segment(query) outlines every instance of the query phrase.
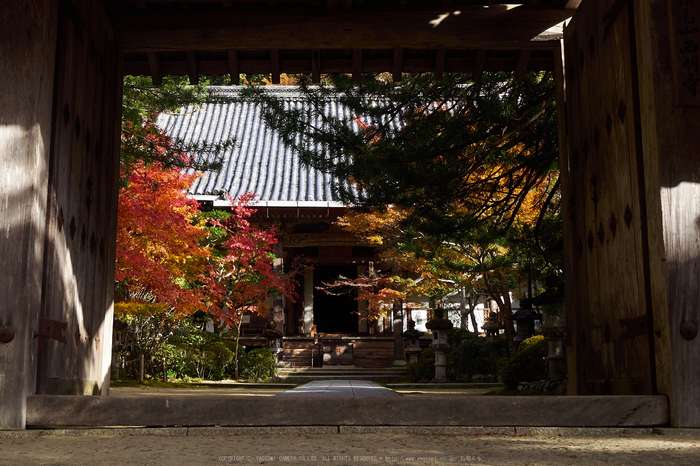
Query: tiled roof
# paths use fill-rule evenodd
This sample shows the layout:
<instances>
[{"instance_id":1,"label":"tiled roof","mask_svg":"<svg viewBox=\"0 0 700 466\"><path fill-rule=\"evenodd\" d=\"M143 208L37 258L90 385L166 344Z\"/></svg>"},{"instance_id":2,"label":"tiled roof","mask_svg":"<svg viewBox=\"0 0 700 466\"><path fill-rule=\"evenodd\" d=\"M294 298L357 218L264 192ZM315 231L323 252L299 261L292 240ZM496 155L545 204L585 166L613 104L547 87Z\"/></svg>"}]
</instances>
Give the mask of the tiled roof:
<instances>
[{"instance_id":1,"label":"tiled roof","mask_svg":"<svg viewBox=\"0 0 700 466\"><path fill-rule=\"evenodd\" d=\"M224 154L223 167L219 172L207 172L192 185L189 193L201 200L216 200L224 191L229 193L234 199L243 194L252 192L258 195L258 204L311 206L318 205L339 205L333 197L333 182L332 177L302 164L297 154L283 144L274 131L270 129L262 118L260 107L243 99L222 99L222 102L212 102L189 108L179 114L161 114L158 123L169 136L189 142L205 142L214 143L235 137L235 147ZM290 106L301 106L302 102L294 87L276 86L268 88L265 92L273 92ZM228 97L239 96L240 88L213 88L213 94ZM348 112L339 105L329 104L325 110L332 115L342 115Z\"/></svg>"}]
</instances>

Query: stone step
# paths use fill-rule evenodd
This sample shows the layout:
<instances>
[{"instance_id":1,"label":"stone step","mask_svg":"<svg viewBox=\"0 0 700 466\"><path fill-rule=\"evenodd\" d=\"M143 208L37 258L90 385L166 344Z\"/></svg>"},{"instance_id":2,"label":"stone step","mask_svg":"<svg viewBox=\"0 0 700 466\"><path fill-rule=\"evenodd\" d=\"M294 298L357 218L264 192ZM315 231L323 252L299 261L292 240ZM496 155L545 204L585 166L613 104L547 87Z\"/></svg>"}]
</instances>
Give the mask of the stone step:
<instances>
[{"instance_id":1,"label":"stone step","mask_svg":"<svg viewBox=\"0 0 700 466\"><path fill-rule=\"evenodd\" d=\"M403 375L384 375L370 374L368 375L353 375L349 376L345 375L288 375L290 376L278 375L278 376L283 382L291 384L301 384L313 381L332 380L357 380L370 381L384 384L397 382Z\"/></svg>"},{"instance_id":2,"label":"stone step","mask_svg":"<svg viewBox=\"0 0 700 466\"><path fill-rule=\"evenodd\" d=\"M337 374L385 373L405 373L405 367L375 368L344 368L324 367L322 368L278 368L279 373L299 374L297 373L320 374L322 373Z\"/></svg>"},{"instance_id":3,"label":"stone step","mask_svg":"<svg viewBox=\"0 0 700 466\"><path fill-rule=\"evenodd\" d=\"M402 378L405 373L405 368L401 367L377 368L360 368L349 366L329 366L321 368L282 368L278 369L278 377L288 383L304 383L317 380L367 380L375 382L386 383L394 382Z\"/></svg>"}]
</instances>

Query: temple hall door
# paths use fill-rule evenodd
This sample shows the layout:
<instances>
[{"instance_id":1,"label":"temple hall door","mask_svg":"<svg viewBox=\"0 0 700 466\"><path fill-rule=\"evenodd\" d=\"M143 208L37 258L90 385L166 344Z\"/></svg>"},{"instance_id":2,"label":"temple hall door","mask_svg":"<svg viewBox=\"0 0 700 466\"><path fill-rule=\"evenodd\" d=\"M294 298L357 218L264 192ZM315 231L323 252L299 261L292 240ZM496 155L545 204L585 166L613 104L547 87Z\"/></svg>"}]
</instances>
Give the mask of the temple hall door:
<instances>
[{"instance_id":1,"label":"temple hall door","mask_svg":"<svg viewBox=\"0 0 700 466\"><path fill-rule=\"evenodd\" d=\"M358 332L358 317L356 313L358 308L354 293L336 296L328 294L317 288L333 281L340 275L349 278L357 278L357 268L354 264L344 266L316 266L313 272L314 280L314 323L319 333L345 333L349 334Z\"/></svg>"}]
</instances>

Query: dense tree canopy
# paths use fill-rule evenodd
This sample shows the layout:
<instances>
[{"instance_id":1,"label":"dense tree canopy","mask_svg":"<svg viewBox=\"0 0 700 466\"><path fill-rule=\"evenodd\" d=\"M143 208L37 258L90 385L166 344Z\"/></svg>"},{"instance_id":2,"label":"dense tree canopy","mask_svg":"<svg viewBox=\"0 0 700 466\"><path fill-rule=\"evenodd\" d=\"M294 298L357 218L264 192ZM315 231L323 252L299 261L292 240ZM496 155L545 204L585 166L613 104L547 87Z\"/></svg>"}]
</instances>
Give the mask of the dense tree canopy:
<instances>
[{"instance_id":1,"label":"dense tree canopy","mask_svg":"<svg viewBox=\"0 0 700 466\"><path fill-rule=\"evenodd\" d=\"M295 148L305 162L342 180L335 189L339 199L355 206L378 207L393 205L412 210L408 219L426 228L462 230L477 221L487 220L503 229L509 228L531 189L542 184L557 167L557 132L553 77L549 74L529 74L525 82L519 83L506 74L486 74L480 83L472 83L469 74L446 74L439 82L428 74L407 76L397 85L379 78L366 77L356 86L347 76L334 76L326 86L312 87L303 80L300 89L307 104L304 109L289 109L280 101L258 89L251 91L253 98L264 105L266 119L287 144ZM341 115L332 117L325 108L333 102L348 110ZM555 188L553 184L542 193L545 197ZM453 208L464 210L458 215L454 215Z\"/></svg>"},{"instance_id":2,"label":"dense tree canopy","mask_svg":"<svg viewBox=\"0 0 700 466\"><path fill-rule=\"evenodd\" d=\"M280 101L257 88L248 92L263 107L266 120L307 164L336 176L336 196L359 210L350 226L359 234L382 241L402 268L415 271L438 287L447 280L456 283L479 274L488 293L500 304L509 339L514 335L510 312L510 297L514 276L528 274L557 285L561 275L557 126L553 75L546 73L528 74L524 82L517 82L507 73L485 74L481 82L473 82L468 74L447 74L438 82L430 74L406 76L401 83L391 83L379 77L365 77L358 86L345 76L331 77L329 85L314 87L303 81L300 88L306 107L289 109ZM346 112L329 113L330 105L342 107ZM393 278L395 290L407 286Z\"/></svg>"}]
</instances>

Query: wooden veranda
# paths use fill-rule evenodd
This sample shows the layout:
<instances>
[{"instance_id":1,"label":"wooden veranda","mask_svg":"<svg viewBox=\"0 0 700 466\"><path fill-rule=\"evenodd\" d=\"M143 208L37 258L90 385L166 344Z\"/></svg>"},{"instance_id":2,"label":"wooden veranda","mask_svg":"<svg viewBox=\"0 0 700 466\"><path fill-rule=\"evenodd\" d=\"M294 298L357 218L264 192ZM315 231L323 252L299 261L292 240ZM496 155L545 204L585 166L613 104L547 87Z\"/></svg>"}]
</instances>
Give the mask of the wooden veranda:
<instances>
[{"instance_id":1,"label":"wooden veranda","mask_svg":"<svg viewBox=\"0 0 700 466\"><path fill-rule=\"evenodd\" d=\"M700 2L669 0L526 0L503 6L490 0L415 1L399 0L182 0L25 0L0 6L0 269L0 429L21 429L27 426L27 400L29 396L63 394L108 395L111 347L121 81L124 74L151 75L156 83L165 75L231 74L234 84L239 73L269 73L274 83L282 73L306 73L316 80L324 73L392 72L396 78L403 72L513 71L518 77L531 70L556 70L559 84L560 140L566 247L566 294L570 395L666 395L672 426L700 427L700 339L696 338L700 312L700 228L700 130L700 79ZM556 26L573 16L563 33Z\"/></svg>"}]
</instances>

